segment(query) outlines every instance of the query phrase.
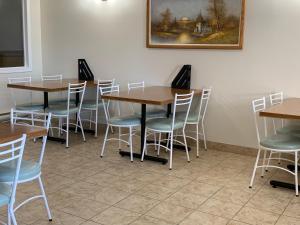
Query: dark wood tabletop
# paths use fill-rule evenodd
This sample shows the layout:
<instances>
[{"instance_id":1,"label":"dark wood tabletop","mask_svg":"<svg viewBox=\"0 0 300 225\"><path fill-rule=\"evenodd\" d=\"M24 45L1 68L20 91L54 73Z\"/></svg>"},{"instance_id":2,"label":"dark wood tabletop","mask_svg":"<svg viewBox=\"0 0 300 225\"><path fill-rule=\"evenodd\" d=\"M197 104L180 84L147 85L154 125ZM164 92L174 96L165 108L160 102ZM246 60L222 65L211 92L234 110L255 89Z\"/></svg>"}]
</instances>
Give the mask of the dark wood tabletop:
<instances>
[{"instance_id":1,"label":"dark wood tabletop","mask_svg":"<svg viewBox=\"0 0 300 225\"><path fill-rule=\"evenodd\" d=\"M202 91L201 90L191 90L175 89L170 87L160 86L152 86L148 87L135 89L128 91L120 91L119 94L116 93L104 95L101 97L104 99L108 99L113 100L130 102L143 104L160 105L164 105L169 104L174 102L175 96L177 94L188 94L194 91L195 96L196 95L201 95Z\"/></svg>"},{"instance_id":2,"label":"dark wood tabletop","mask_svg":"<svg viewBox=\"0 0 300 225\"><path fill-rule=\"evenodd\" d=\"M34 81L29 84L19 83L21 84L7 84L7 87L10 88L21 89L34 91L49 92L56 92L68 90L68 84L70 83L74 84L86 82L81 80L75 79L64 79L61 81ZM96 87L97 85L97 81L87 81L87 87Z\"/></svg>"},{"instance_id":3,"label":"dark wood tabletop","mask_svg":"<svg viewBox=\"0 0 300 225\"><path fill-rule=\"evenodd\" d=\"M300 119L300 98L288 98L290 99L285 99L282 104L275 105L261 112L260 111L260 116L267 117L277 118L290 119Z\"/></svg>"},{"instance_id":4,"label":"dark wood tabletop","mask_svg":"<svg viewBox=\"0 0 300 225\"><path fill-rule=\"evenodd\" d=\"M44 136L48 135L47 134L47 129L40 127L29 126L23 125L13 125L8 122L6 123L0 123L0 143L8 142L9 141L19 138L24 134L27 134L27 137L30 138L36 138Z\"/></svg>"}]
</instances>

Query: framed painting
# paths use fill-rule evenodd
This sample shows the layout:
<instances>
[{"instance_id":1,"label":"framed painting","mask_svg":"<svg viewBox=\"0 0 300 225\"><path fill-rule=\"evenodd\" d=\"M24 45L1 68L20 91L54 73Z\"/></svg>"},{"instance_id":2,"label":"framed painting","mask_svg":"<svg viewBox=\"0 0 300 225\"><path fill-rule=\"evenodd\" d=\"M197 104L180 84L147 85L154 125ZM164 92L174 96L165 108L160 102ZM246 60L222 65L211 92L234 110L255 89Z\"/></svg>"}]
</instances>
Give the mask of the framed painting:
<instances>
[{"instance_id":1,"label":"framed painting","mask_svg":"<svg viewBox=\"0 0 300 225\"><path fill-rule=\"evenodd\" d=\"M222 49L242 49L243 45L245 6L245 0L147 0L147 48L185 48Z\"/></svg>"}]
</instances>

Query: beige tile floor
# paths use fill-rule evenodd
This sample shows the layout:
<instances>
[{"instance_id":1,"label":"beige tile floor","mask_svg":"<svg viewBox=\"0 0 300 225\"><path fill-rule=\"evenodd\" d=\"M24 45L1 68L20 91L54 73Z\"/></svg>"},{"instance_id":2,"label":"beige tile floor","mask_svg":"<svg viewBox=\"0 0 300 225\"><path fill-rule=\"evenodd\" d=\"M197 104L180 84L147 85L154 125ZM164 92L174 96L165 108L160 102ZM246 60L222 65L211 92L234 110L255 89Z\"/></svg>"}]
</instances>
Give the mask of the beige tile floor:
<instances>
[{"instance_id":1,"label":"beige tile floor","mask_svg":"<svg viewBox=\"0 0 300 225\"><path fill-rule=\"evenodd\" d=\"M290 176L284 173L273 170L267 173L264 179L257 177L254 188L250 190L248 187L254 161L253 157L218 151L211 149L207 151L202 150L200 159L195 157L195 148L190 153L192 161L187 164L184 152L178 151L174 152L174 168L171 172L167 166L153 162L141 162L135 158L134 163L130 163L129 158L119 156L116 143L109 144L104 158L100 159L99 152L104 137L95 138L87 133L87 142L83 143L79 135L71 135L71 148L67 149L59 143L48 142L43 168L43 178L53 216L53 222L49 223L41 200L37 200L28 204L17 211L16 215L20 225L45 225L49 224L56 225L171 225L179 224L184 225L243 225L247 224L256 225L272 224L283 225L300 225L300 198L294 197L294 191L279 189L273 189L267 182L272 178L277 178L283 180L293 180ZM30 194L39 192L37 183L19 185L17 200L19 202ZM39 144L28 141L26 149L26 158L35 158L39 150ZM0 209L1 220L6 218L5 209ZM139 151L138 139L136 139L135 148ZM148 151L151 152L155 154L153 149ZM164 158L168 156L164 153Z\"/></svg>"}]
</instances>

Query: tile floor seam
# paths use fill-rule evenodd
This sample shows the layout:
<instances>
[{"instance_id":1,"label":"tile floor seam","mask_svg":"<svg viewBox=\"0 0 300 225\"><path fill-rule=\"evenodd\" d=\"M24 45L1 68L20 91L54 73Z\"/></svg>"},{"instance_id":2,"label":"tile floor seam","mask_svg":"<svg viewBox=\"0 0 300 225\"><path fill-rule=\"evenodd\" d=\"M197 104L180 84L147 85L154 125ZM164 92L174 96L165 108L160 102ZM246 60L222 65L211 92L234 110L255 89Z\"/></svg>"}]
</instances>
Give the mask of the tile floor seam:
<instances>
[{"instance_id":1,"label":"tile floor seam","mask_svg":"<svg viewBox=\"0 0 300 225\"><path fill-rule=\"evenodd\" d=\"M233 218L234 221L234 219L241 211L243 209L246 207L246 203L247 205L249 201L254 197L256 193L259 193L257 192L263 188L263 186L259 188L258 191L249 198L248 201L246 201L242 208L237 212L235 214L232 218ZM243 221L236 220L236 221L243 222ZM245 187L248 188L250 187Z\"/></svg>"}]
</instances>

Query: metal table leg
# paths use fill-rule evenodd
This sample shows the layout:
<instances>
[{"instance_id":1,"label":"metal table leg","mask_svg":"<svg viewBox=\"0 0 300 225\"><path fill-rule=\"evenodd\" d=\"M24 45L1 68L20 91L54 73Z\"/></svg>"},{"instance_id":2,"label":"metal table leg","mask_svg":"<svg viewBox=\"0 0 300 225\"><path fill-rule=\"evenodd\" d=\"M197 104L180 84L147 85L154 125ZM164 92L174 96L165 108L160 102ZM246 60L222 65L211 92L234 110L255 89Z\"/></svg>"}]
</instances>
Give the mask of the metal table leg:
<instances>
[{"instance_id":1,"label":"metal table leg","mask_svg":"<svg viewBox=\"0 0 300 225\"><path fill-rule=\"evenodd\" d=\"M288 189L295 190L296 186L295 184L283 182L275 180L271 180L270 183L270 185L274 187L275 188L279 187ZM296 170L295 169L295 166L293 165L288 165L287 168L292 171ZM300 190L300 185L298 186L299 188ZM298 168L300 168L299 165Z\"/></svg>"},{"instance_id":2,"label":"metal table leg","mask_svg":"<svg viewBox=\"0 0 300 225\"><path fill-rule=\"evenodd\" d=\"M140 154L136 153L133 154L133 157L141 159L142 153L144 146L145 135L146 123L146 104L142 104L141 109L141 116L142 114L141 121L141 145ZM163 164L165 164L169 161L167 159L163 158L146 155L144 156L144 160L154 161L155 162L159 162ZM121 156L130 156L130 152L120 150L122 151L119 152Z\"/></svg>"}]
</instances>

